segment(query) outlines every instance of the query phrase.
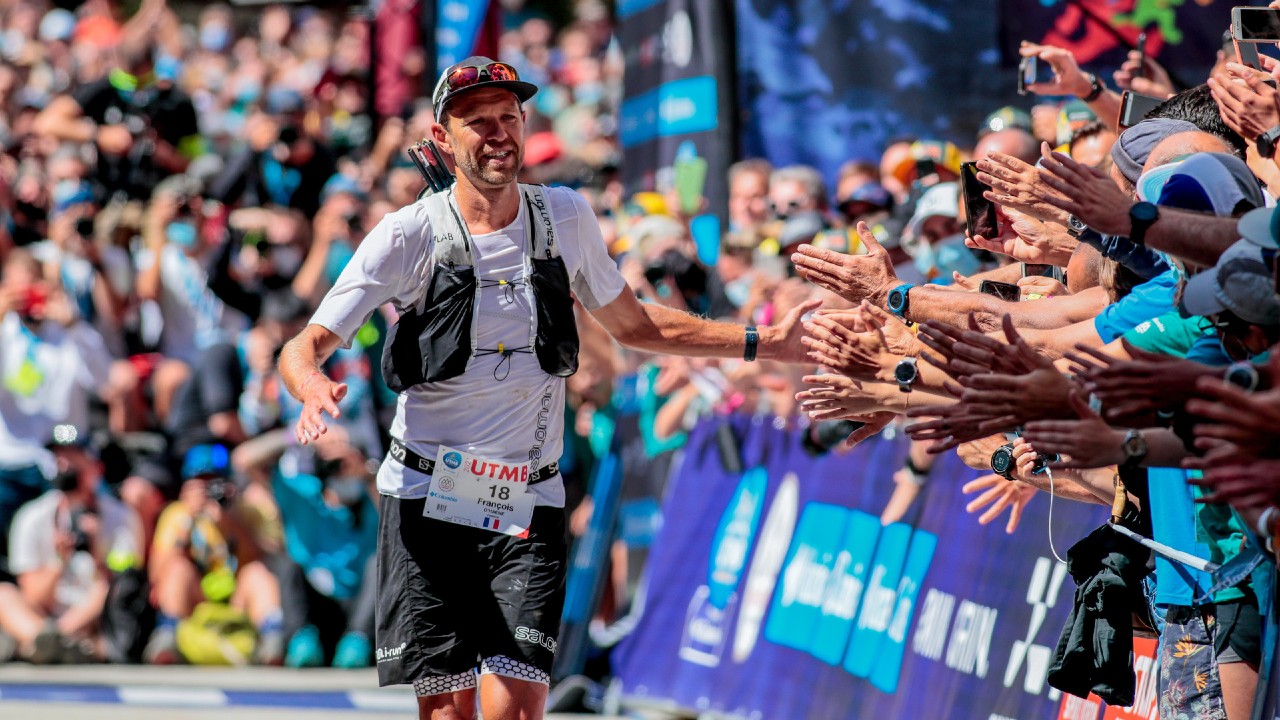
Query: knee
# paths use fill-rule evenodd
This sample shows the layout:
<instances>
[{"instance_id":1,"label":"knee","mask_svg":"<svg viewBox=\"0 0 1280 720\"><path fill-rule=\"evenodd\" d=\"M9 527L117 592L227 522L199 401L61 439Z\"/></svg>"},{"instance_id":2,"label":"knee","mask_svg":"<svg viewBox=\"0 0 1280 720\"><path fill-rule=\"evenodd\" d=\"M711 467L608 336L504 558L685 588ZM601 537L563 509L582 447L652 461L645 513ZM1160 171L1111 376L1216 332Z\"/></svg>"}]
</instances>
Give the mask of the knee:
<instances>
[{"instance_id":1,"label":"knee","mask_svg":"<svg viewBox=\"0 0 1280 720\"><path fill-rule=\"evenodd\" d=\"M143 518L151 518L157 516L163 507L164 501L163 496L157 488L142 477L132 476L125 479L120 488L120 496L125 505L133 509Z\"/></svg>"},{"instance_id":2,"label":"knee","mask_svg":"<svg viewBox=\"0 0 1280 720\"><path fill-rule=\"evenodd\" d=\"M418 697L419 715L419 720L476 720L475 695L471 692L459 692L461 693L443 694L422 697Z\"/></svg>"},{"instance_id":3,"label":"knee","mask_svg":"<svg viewBox=\"0 0 1280 720\"><path fill-rule=\"evenodd\" d=\"M186 364L178 360L166 360L157 366L152 379L154 391L158 394L172 394L191 377L191 370Z\"/></svg>"},{"instance_id":4,"label":"knee","mask_svg":"<svg viewBox=\"0 0 1280 720\"><path fill-rule=\"evenodd\" d=\"M122 360L111 363L108 378L108 398L112 399L129 395L137 391L140 381L136 368L130 362Z\"/></svg>"},{"instance_id":5,"label":"knee","mask_svg":"<svg viewBox=\"0 0 1280 720\"><path fill-rule=\"evenodd\" d=\"M278 582L275 576L263 561L256 560L242 565L237 574L237 585L244 588L246 592L278 592Z\"/></svg>"}]
</instances>

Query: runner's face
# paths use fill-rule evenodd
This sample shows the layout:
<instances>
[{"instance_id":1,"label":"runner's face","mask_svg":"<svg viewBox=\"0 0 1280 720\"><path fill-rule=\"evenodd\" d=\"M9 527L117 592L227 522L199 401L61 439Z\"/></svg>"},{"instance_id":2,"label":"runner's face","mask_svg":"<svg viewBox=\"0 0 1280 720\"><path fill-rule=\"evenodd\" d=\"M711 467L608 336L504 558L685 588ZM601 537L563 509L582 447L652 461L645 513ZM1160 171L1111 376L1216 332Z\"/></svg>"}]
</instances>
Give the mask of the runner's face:
<instances>
[{"instance_id":1,"label":"runner's face","mask_svg":"<svg viewBox=\"0 0 1280 720\"><path fill-rule=\"evenodd\" d=\"M451 102L446 113L447 151L451 151L460 172L475 186L481 188L498 188L515 182L523 161L524 115L516 98L510 91L497 88L470 91Z\"/></svg>"}]
</instances>

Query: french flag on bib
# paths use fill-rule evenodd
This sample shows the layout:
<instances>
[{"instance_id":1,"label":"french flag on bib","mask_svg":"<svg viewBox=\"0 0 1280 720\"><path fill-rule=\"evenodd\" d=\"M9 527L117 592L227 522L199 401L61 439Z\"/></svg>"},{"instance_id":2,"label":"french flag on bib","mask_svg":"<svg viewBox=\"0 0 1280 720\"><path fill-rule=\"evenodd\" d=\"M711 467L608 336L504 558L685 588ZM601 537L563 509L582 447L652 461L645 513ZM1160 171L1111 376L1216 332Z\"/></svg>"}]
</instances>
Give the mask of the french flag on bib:
<instances>
[{"instance_id":1,"label":"french flag on bib","mask_svg":"<svg viewBox=\"0 0 1280 720\"><path fill-rule=\"evenodd\" d=\"M484 528L489 529L497 530L499 526L499 521L498 519L486 516L484 519Z\"/></svg>"}]
</instances>

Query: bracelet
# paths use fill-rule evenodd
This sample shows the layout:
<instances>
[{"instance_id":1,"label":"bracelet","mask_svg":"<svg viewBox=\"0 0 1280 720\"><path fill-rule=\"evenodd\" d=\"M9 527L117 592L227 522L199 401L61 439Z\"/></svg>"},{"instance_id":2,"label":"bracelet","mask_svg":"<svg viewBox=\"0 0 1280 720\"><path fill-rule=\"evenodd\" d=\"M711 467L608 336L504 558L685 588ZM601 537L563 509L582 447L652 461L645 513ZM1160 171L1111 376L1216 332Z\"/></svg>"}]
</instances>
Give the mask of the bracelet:
<instances>
[{"instance_id":1,"label":"bracelet","mask_svg":"<svg viewBox=\"0 0 1280 720\"><path fill-rule=\"evenodd\" d=\"M904 464L904 468L914 475L921 476L926 476L931 472L931 467L922 469L915 464L912 458L908 455Z\"/></svg>"},{"instance_id":2,"label":"bracelet","mask_svg":"<svg viewBox=\"0 0 1280 720\"><path fill-rule=\"evenodd\" d=\"M756 326L747 326L745 329L745 344L743 358L745 362L752 362L756 360L758 347L759 334Z\"/></svg>"},{"instance_id":3,"label":"bracelet","mask_svg":"<svg viewBox=\"0 0 1280 720\"><path fill-rule=\"evenodd\" d=\"M1096 100L1102 93L1106 89L1096 74L1089 73L1091 85L1091 90L1088 95L1081 98L1084 103L1090 103Z\"/></svg>"}]
</instances>

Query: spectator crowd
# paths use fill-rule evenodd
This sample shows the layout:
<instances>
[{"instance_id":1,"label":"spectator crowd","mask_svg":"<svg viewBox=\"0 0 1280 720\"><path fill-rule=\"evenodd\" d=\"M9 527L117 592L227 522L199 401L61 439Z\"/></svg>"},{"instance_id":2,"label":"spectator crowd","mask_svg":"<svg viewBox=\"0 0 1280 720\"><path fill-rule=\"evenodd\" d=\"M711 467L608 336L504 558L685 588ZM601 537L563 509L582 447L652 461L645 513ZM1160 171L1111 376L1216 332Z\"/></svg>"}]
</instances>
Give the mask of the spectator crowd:
<instances>
[{"instance_id":1,"label":"spectator crowd","mask_svg":"<svg viewBox=\"0 0 1280 720\"><path fill-rule=\"evenodd\" d=\"M578 307L582 362L567 386L565 474L575 535L591 516L586 481L620 407L640 406L647 459L672 452L699 419L727 413L759 414L807 431L814 452L841 452L892 427L913 438L907 463L890 479L895 489L882 521L907 517L940 452L992 473L956 489L956 507L1017 532L1022 509L1040 494L1112 508L1107 527L1077 529L1069 556L1076 581L1118 583L1121 629L1105 638L1076 638L1083 652L1121 661L1054 665L1051 683L1123 705L1134 679L1124 663L1134 632L1160 637L1160 717L1243 718L1276 681L1258 675L1272 667L1280 480L1280 252L1279 63L1264 57L1261 71L1240 65L1229 37L1201 85L1177 88L1158 64L1136 52L1108 79L1084 72L1067 50L1025 43L1020 52L1052 66L1053 78L1028 90L1047 99L1030 111L996 108L967 147L932 138L895 138L876 161L849 161L832 187L815 169L744 159L728 171L728 225L714 264L700 263L676 192L622 194L616 133L622 61L602 7L586 1L566 28L532 16L501 35L500 57L543 90L528 104L525 179L576 187L594 206L611 253L641 300L761 325L816 297L824 304L806 323L810 367L646 356L621 349ZM186 25L160 0L146 0L126 23L107 0L87 0L74 12L32 1L0 3L0 265L0 646L0 657L43 663L108 661L363 666L373 662L371 562L378 518L371 476L384 454L394 397L376 369L393 312L386 307L328 362L326 374L350 387L332 431L304 449L288 430L301 408L283 389L274 362L283 343L299 331L366 233L388 212L413 202L423 183L402 149L428 134L432 109L420 103L375 124L366 82L368 23L308 8L268 7L247 27L228 8L210 4ZM1163 101L1129 128L1116 121L1126 88ZM1072 622L1104 611L1083 601ZM404 72L422 74L422 58L408 58ZM615 555L619 591L629 571Z\"/></svg>"}]
</instances>

